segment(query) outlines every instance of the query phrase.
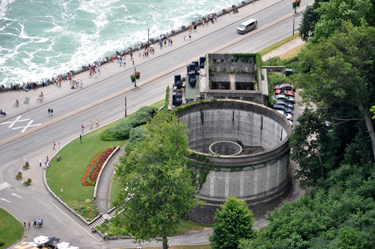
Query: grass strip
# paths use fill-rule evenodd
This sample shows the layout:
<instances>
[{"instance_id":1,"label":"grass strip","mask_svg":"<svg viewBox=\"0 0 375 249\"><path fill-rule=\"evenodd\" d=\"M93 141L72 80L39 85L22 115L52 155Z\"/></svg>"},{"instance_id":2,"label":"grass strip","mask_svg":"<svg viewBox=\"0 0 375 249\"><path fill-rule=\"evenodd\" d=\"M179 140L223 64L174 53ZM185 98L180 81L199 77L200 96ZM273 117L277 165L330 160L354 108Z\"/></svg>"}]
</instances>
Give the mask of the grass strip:
<instances>
[{"instance_id":1,"label":"grass strip","mask_svg":"<svg viewBox=\"0 0 375 249\"><path fill-rule=\"evenodd\" d=\"M9 247L9 246L18 241L21 239L24 233L24 229L22 224L9 213L3 209L1 207L0 209L0 249Z\"/></svg>"},{"instance_id":2,"label":"grass strip","mask_svg":"<svg viewBox=\"0 0 375 249\"><path fill-rule=\"evenodd\" d=\"M262 56L274 50L296 38L299 37L299 32L298 32L293 35L285 38L284 39L277 42L257 52Z\"/></svg>"}]
</instances>

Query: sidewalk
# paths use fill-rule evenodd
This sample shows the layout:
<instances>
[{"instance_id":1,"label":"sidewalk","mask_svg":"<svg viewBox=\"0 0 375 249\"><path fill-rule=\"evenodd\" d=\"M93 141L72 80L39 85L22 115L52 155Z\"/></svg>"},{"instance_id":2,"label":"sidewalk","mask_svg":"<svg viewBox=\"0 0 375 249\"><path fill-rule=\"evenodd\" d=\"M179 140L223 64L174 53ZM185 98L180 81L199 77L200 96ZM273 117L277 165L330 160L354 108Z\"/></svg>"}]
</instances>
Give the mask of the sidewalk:
<instances>
[{"instance_id":1,"label":"sidewalk","mask_svg":"<svg viewBox=\"0 0 375 249\"><path fill-rule=\"evenodd\" d=\"M83 80L83 84L84 88L70 89L70 85L69 81L62 81L61 88L51 85L26 92L24 90L0 92L0 108L8 114L4 117L0 117L0 122L7 120L45 104L47 109L49 104L55 100L82 90L95 84L119 74L128 69L133 67L130 59L130 55L126 55L126 67L119 67L119 63L107 63L101 66L101 76L100 74L96 80L94 77L89 78L89 72L87 71L80 74L74 75L75 79ZM235 14L231 13L218 17L218 21L213 24L211 23L203 27L199 26L197 27L197 31L191 31L192 37L190 42L188 38L189 31L169 37L173 40L173 46L167 46L160 50L158 43L154 44L155 53L154 55L150 54L148 58L138 57L138 53L133 53L133 57L135 58L135 67L147 61L161 56L197 40L209 34L217 31L227 26L252 15L257 12L282 1L278 0L264 0L260 1L256 1L254 4L249 4L239 9L239 13ZM40 93L43 92L44 98L43 103L36 103L36 100ZM23 104L25 97L30 97L30 104ZM17 98L20 103L18 107L12 107ZM183 34L186 33L186 40L183 39Z\"/></svg>"}]
</instances>

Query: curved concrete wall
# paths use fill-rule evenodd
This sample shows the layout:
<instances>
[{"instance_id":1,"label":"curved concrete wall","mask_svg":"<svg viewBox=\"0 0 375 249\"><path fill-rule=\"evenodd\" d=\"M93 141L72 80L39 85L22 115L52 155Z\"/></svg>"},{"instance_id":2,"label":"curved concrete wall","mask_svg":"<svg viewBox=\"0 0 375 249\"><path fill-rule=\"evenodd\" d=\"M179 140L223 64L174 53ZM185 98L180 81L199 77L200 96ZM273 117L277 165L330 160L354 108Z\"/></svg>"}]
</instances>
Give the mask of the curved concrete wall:
<instances>
[{"instance_id":1,"label":"curved concrete wall","mask_svg":"<svg viewBox=\"0 0 375 249\"><path fill-rule=\"evenodd\" d=\"M229 196L237 196L247 201L249 205L261 202L266 202L285 193L289 188L291 181L289 162L290 149L288 143L288 136L291 132L291 127L285 117L268 107L255 103L237 100L220 100L216 101L199 102L183 107L177 108L180 122L186 122L190 132L188 136L191 149L197 154L206 155L214 165L220 167L222 171L210 171L206 178L206 181L196 196L207 202L205 206L221 204ZM262 146L264 151L256 154L246 155L209 155L209 147L212 143L224 140L236 142L241 141L244 146ZM200 219L198 214L191 220L207 223L207 219Z\"/></svg>"}]
</instances>

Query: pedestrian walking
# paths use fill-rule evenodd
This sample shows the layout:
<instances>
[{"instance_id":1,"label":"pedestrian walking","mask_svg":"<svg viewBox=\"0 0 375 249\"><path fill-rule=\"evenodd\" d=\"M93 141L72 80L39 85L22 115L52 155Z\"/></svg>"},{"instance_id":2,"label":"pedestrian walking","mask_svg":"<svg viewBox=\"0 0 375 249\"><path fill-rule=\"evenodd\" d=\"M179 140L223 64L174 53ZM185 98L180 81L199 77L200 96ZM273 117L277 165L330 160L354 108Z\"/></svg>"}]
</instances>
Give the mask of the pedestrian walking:
<instances>
[{"instance_id":1,"label":"pedestrian walking","mask_svg":"<svg viewBox=\"0 0 375 249\"><path fill-rule=\"evenodd\" d=\"M84 126L82 124L81 127L82 135L84 132Z\"/></svg>"},{"instance_id":2,"label":"pedestrian walking","mask_svg":"<svg viewBox=\"0 0 375 249\"><path fill-rule=\"evenodd\" d=\"M54 141L53 143L53 150L55 150L55 145L56 145Z\"/></svg>"},{"instance_id":3,"label":"pedestrian walking","mask_svg":"<svg viewBox=\"0 0 375 249\"><path fill-rule=\"evenodd\" d=\"M28 229L30 229L31 222L29 220L28 225Z\"/></svg>"},{"instance_id":4,"label":"pedestrian walking","mask_svg":"<svg viewBox=\"0 0 375 249\"><path fill-rule=\"evenodd\" d=\"M183 35L185 41L186 37L186 34L185 33Z\"/></svg>"},{"instance_id":5,"label":"pedestrian walking","mask_svg":"<svg viewBox=\"0 0 375 249\"><path fill-rule=\"evenodd\" d=\"M97 79L98 78L97 73L96 71L95 73L95 79ZM78 89L78 84L77 87Z\"/></svg>"},{"instance_id":6,"label":"pedestrian walking","mask_svg":"<svg viewBox=\"0 0 375 249\"><path fill-rule=\"evenodd\" d=\"M33 227L36 228L36 220L33 220Z\"/></svg>"},{"instance_id":7,"label":"pedestrian walking","mask_svg":"<svg viewBox=\"0 0 375 249\"><path fill-rule=\"evenodd\" d=\"M80 88L84 89L83 88L83 81L81 79L80 84Z\"/></svg>"},{"instance_id":8,"label":"pedestrian walking","mask_svg":"<svg viewBox=\"0 0 375 249\"><path fill-rule=\"evenodd\" d=\"M191 34L189 34L189 41L191 41Z\"/></svg>"},{"instance_id":9,"label":"pedestrian walking","mask_svg":"<svg viewBox=\"0 0 375 249\"><path fill-rule=\"evenodd\" d=\"M46 160L46 162L49 162L49 157L47 155Z\"/></svg>"},{"instance_id":10,"label":"pedestrian walking","mask_svg":"<svg viewBox=\"0 0 375 249\"><path fill-rule=\"evenodd\" d=\"M98 120L96 118L95 125L96 123L96 129L98 126Z\"/></svg>"},{"instance_id":11,"label":"pedestrian walking","mask_svg":"<svg viewBox=\"0 0 375 249\"><path fill-rule=\"evenodd\" d=\"M40 157L39 164L41 168L42 165L42 161Z\"/></svg>"},{"instance_id":12,"label":"pedestrian walking","mask_svg":"<svg viewBox=\"0 0 375 249\"><path fill-rule=\"evenodd\" d=\"M50 108L48 108L48 116L50 116Z\"/></svg>"},{"instance_id":13,"label":"pedestrian walking","mask_svg":"<svg viewBox=\"0 0 375 249\"><path fill-rule=\"evenodd\" d=\"M133 54L131 52L130 57L131 55L131 60L133 58Z\"/></svg>"},{"instance_id":14,"label":"pedestrian walking","mask_svg":"<svg viewBox=\"0 0 375 249\"><path fill-rule=\"evenodd\" d=\"M53 116L53 109L51 107L50 112L51 116Z\"/></svg>"},{"instance_id":15,"label":"pedestrian walking","mask_svg":"<svg viewBox=\"0 0 375 249\"><path fill-rule=\"evenodd\" d=\"M132 65L134 65L134 58L132 58Z\"/></svg>"},{"instance_id":16,"label":"pedestrian walking","mask_svg":"<svg viewBox=\"0 0 375 249\"><path fill-rule=\"evenodd\" d=\"M168 41L164 40L164 47L166 47L167 42Z\"/></svg>"},{"instance_id":17,"label":"pedestrian walking","mask_svg":"<svg viewBox=\"0 0 375 249\"><path fill-rule=\"evenodd\" d=\"M25 231L27 229L26 225L26 222L24 222L24 227Z\"/></svg>"},{"instance_id":18,"label":"pedestrian walking","mask_svg":"<svg viewBox=\"0 0 375 249\"><path fill-rule=\"evenodd\" d=\"M171 38L170 40L170 44L172 47L173 43L173 40Z\"/></svg>"},{"instance_id":19,"label":"pedestrian walking","mask_svg":"<svg viewBox=\"0 0 375 249\"><path fill-rule=\"evenodd\" d=\"M94 122L90 121L90 129L93 129L93 123Z\"/></svg>"}]
</instances>

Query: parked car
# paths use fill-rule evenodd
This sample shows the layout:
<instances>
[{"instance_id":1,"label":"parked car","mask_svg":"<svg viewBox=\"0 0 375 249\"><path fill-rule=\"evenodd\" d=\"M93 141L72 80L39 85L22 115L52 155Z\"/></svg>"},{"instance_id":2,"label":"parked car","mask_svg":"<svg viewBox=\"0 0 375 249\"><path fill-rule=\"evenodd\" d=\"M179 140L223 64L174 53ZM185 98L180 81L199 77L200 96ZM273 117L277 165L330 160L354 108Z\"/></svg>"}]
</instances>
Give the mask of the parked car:
<instances>
[{"instance_id":1,"label":"parked car","mask_svg":"<svg viewBox=\"0 0 375 249\"><path fill-rule=\"evenodd\" d=\"M273 88L275 89L273 90L294 90L294 86L288 83L283 83L285 84L277 85Z\"/></svg>"},{"instance_id":2,"label":"parked car","mask_svg":"<svg viewBox=\"0 0 375 249\"><path fill-rule=\"evenodd\" d=\"M289 113L285 113L284 111L280 110L275 110L278 112L283 115L289 120L290 120L294 117Z\"/></svg>"},{"instance_id":3,"label":"parked car","mask_svg":"<svg viewBox=\"0 0 375 249\"><path fill-rule=\"evenodd\" d=\"M289 102L284 102L286 101L280 99L278 100L277 100L275 104L287 106L289 108L290 108L294 109L294 105L293 104Z\"/></svg>"},{"instance_id":4,"label":"parked car","mask_svg":"<svg viewBox=\"0 0 375 249\"><path fill-rule=\"evenodd\" d=\"M280 90L276 90L275 93L277 95L282 94L287 96L291 96L294 97L295 95L296 94L292 91L283 89L278 89Z\"/></svg>"},{"instance_id":5,"label":"parked car","mask_svg":"<svg viewBox=\"0 0 375 249\"><path fill-rule=\"evenodd\" d=\"M293 109L289 108L284 105L282 105L274 104L273 107L273 109L278 110L283 110L287 113L293 114L291 113L293 113Z\"/></svg>"},{"instance_id":6,"label":"parked car","mask_svg":"<svg viewBox=\"0 0 375 249\"><path fill-rule=\"evenodd\" d=\"M295 99L292 97L283 95L279 94L281 95L275 95L274 98L276 100L283 100L285 102L289 102L294 104L295 103Z\"/></svg>"}]
</instances>

